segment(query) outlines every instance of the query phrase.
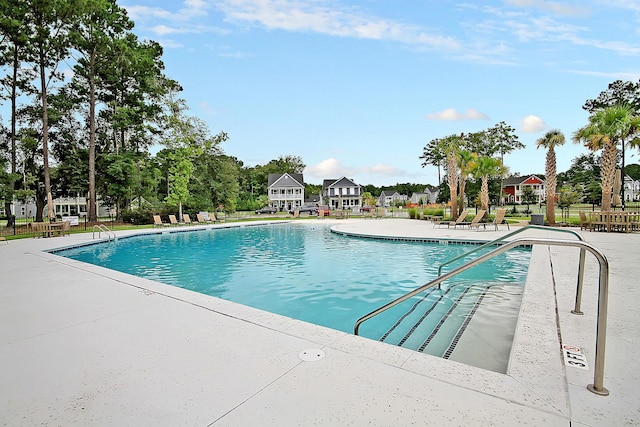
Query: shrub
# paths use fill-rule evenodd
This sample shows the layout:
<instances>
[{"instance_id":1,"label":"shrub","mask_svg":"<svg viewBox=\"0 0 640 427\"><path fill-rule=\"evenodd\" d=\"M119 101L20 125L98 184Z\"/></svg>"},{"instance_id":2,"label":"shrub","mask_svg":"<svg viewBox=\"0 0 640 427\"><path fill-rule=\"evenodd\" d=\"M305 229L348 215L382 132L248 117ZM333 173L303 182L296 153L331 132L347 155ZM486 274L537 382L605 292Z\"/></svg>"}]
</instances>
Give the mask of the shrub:
<instances>
[{"instance_id":1,"label":"shrub","mask_svg":"<svg viewBox=\"0 0 640 427\"><path fill-rule=\"evenodd\" d=\"M428 209L424 209L422 213L423 215L442 216L444 215L444 209L442 208L426 208Z\"/></svg>"},{"instance_id":2,"label":"shrub","mask_svg":"<svg viewBox=\"0 0 640 427\"><path fill-rule=\"evenodd\" d=\"M122 219L123 223L128 224L140 225L143 224L149 224L153 223L153 213L151 210L141 209L135 210L127 210L122 213Z\"/></svg>"},{"instance_id":3,"label":"shrub","mask_svg":"<svg viewBox=\"0 0 640 427\"><path fill-rule=\"evenodd\" d=\"M419 215L418 210L417 208L410 208L408 212L409 214L410 219L419 219Z\"/></svg>"}]
</instances>

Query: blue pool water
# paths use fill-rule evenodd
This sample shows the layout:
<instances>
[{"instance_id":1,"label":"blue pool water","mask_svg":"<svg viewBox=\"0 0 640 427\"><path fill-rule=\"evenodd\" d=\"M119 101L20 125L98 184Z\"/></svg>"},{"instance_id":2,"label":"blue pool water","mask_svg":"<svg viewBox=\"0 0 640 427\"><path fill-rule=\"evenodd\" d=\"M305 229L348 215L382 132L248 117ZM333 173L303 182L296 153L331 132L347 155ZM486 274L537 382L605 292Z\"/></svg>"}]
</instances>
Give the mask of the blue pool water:
<instances>
[{"instance_id":1,"label":"blue pool water","mask_svg":"<svg viewBox=\"0 0 640 427\"><path fill-rule=\"evenodd\" d=\"M349 237L330 232L328 226L313 226L306 224L275 224L218 229L212 228L196 231L135 236L109 243L92 245L56 252L60 255L187 289L346 332L352 332L355 321L361 316L434 278L441 262L473 249L472 245L393 241ZM450 286L460 283L504 284L520 287L524 284L530 254L530 250L512 250L460 275ZM391 312L378 319L367 322L362 334L378 339L399 314Z\"/></svg>"}]
</instances>

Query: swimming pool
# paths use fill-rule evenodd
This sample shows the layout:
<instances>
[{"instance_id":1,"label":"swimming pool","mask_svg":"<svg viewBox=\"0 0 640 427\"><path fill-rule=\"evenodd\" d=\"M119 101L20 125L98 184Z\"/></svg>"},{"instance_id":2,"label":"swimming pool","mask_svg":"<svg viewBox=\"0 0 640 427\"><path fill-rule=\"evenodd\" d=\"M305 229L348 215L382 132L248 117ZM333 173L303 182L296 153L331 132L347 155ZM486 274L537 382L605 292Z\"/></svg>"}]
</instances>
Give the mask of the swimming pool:
<instances>
[{"instance_id":1,"label":"swimming pool","mask_svg":"<svg viewBox=\"0 0 640 427\"><path fill-rule=\"evenodd\" d=\"M55 252L60 255L194 291L350 333L359 317L435 277L440 263L473 248L468 245L397 241L347 237L331 232L328 226L301 224L275 224L246 227L193 229L189 232L156 233L120 239L115 242L85 246ZM415 298L364 324L360 334L374 339L399 335L398 342L403 340L406 331L399 331L396 321L401 317L412 319L416 334L402 342L417 341L416 350L422 346L427 325L422 317L425 311L451 310L450 316L464 322L472 315L481 321L487 310L471 312L478 298L493 302L493 311L510 323L511 336L504 338L510 345L530 255L529 250L512 250L464 273L454 282L448 283L439 291ZM478 294L470 302L460 299L462 294ZM490 288L500 292L486 292ZM421 349L431 354L431 349Z\"/></svg>"}]
</instances>

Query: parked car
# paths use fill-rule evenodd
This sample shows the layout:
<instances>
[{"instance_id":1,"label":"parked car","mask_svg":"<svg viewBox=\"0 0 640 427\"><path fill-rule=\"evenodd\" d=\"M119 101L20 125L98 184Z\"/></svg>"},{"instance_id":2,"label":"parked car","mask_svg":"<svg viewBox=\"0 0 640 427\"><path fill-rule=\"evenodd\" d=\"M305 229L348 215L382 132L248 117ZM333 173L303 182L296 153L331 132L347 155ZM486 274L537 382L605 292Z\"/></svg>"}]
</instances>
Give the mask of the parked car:
<instances>
[{"instance_id":1,"label":"parked car","mask_svg":"<svg viewBox=\"0 0 640 427\"><path fill-rule=\"evenodd\" d=\"M264 214L273 214L277 212L279 210L275 207L271 206L265 206L255 211L255 214L259 214L257 215Z\"/></svg>"},{"instance_id":2,"label":"parked car","mask_svg":"<svg viewBox=\"0 0 640 427\"><path fill-rule=\"evenodd\" d=\"M368 212L376 210L376 206L373 206L368 205L361 207L360 210L363 211Z\"/></svg>"},{"instance_id":3,"label":"parked car","mask_svg":"<svg viewBox=\"0 0 640 427\"><path fill-rule=\"evenodd\" d=\"M329 206L325 205L321 205L317 207L318 209L318 213L323 210L324 216L329 216L330 212Z\"/></svg>"},{"instance_id":4,"label":"parked car","mask_svg":"<svg viewBox=\"0 0 640 427\"><path fill-rule=\"evenodd\" d=\"M315 206L308 205L304 205L300 207L293 210L290 210L289 213L293 215L295 211L299 211L299 214L307 213L310 215L317 215L318 213L318 208Z\"/></svg>"}]
</instances>

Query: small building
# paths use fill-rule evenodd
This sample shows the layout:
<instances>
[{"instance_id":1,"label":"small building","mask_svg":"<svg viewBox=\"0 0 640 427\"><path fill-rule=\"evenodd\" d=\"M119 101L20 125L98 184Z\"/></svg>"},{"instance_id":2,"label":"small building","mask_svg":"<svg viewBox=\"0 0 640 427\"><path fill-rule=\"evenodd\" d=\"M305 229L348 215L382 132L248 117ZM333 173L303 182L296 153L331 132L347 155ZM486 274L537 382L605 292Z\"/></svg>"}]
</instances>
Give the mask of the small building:
<instances>
[{"instance_id":1,"label":"small building","mask_svg":"<svg viewBox=\"0 0 640 427\"><path fill-rule=\"evenodd\" d=\"M427 186L423 192L419 193L413 193L409 200L410 203L419 204L419 205L432 204L436 203L439 192L438 187L431 186Z\"/></svg>"},{"instance_id":2,"label":"small building","mask_svg":"<svg viewBox=\"0 0 640 427\"><path fill-rule=\"evenodd\" d=\"M629 175L625 175L624 184L624 194L625 202L636 201L640 200L640 180L635 180L631 177Z\"/></svg>"},{"instance_id":3,"label":"small building","mask_svg":"<svg viewBox=\"0 0 640 427\"><path fill-rule=\"evenodd\" d=\"M530 187L536 195L537 199L535 203L541 203L545 201L545 181L535 175L531 175L526 177L512 177L504 179L503 184L503 197L502 204L521 204L522 202L523 189L526 187Z\"/></svg>"},{"instance_id":4,"label":"small building","mask_svg":"<svg viewBox=\"0 0 640 427\"><path fill-rule=\"evenodd\" d=\"M386 207L390 207L399 204L405 205L408 200L408 196L399 194L397 191L391 190L382 191L377 201L377 206Z\"/></svg>"},{"instance_id":5,"label":"small building","mask_svg":"<svg viewBox=\"0 0 640 427\"><path fill-rule=\"evenodd\" d=\"M302 174L293 174L285 173L283 174L269 174L268 179L268 197L270 205L278 208L278 210L287 211L295 210L303 205L305 200L304 189L304 180Z\"/></svg>"},{"instance_id":6,"label":"small building","mask_svg":"<svg viewBox=\"0 0 640 427\"><path fill-rule=\"evenodd\" d=\"M60 197L53 199L53 210L56 217L74 216L83 217L87 216L88 206L88 198L78 195L74 197ZM12 213L19 219L35 218L37 210L35 200L31 199L25 203L22 201L14 201L11 206ZM98 197L96 201L97 217L110 217L114 212L106 205ZM43 208L43 217L48 218L48 209L46 203Z\"/></svg>"},{"instance_id":7,"label":"small building","mask_svg":"<svg viewBox=\"0 0 640 427\"><path fill-rule=\"evenodd\" d=\"M361 186L357 184L352 180L346 177L342 177L338 179L325 179L323 182L321 198L321 204L327 205L332 209L359 209L362 205L362 197Z\"/></svg>"}]
</instances>

